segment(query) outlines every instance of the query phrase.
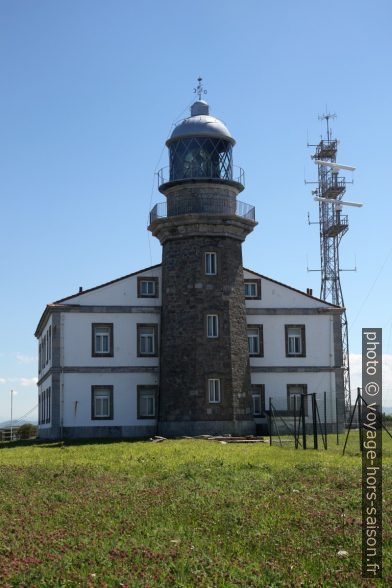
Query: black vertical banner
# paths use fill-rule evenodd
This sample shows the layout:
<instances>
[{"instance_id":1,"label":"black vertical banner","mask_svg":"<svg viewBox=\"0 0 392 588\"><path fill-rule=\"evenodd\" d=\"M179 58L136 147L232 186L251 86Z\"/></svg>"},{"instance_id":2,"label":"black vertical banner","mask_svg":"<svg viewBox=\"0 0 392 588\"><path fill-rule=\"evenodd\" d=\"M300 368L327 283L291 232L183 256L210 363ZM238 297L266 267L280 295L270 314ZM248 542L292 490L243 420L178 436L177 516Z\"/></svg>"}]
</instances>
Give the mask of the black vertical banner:
<instances>
[{"instance_id":1,"label":"black vertical banner","mask_svg":"<svg viewBox=\"0 0 392 588\"><path fill-rule=\"evenodd\" d=\"M362 397L360 409L362 409L362 524L362 577L367 578L382 578L382 572L382 328L369 329L362 329Z\"/></svg>"}]
</instances>

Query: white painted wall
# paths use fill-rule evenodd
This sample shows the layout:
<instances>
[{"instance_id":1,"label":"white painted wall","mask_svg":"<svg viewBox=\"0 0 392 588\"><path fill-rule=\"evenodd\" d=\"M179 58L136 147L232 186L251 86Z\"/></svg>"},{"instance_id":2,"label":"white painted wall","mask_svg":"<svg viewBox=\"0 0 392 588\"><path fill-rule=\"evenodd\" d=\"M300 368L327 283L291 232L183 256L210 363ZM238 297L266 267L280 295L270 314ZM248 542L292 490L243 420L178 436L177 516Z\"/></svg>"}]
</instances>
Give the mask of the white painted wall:
<instances>
[{"instance_id":1,"label":"white painted wall","mask_svg":"<svg viewBox=\"0 0 392 588\"><path fill-rule=\"evenodd\" d=\"M72 366L159 366L159 357L137 357L137 324L158 324L158 342L159 340L159 333L160 313L88 313L66 312L62 314L63 332L63 366ZM114 357L92 357L92 323L113 323Z\"/></svg>"},{"instance_id":2,"label":"white painted wall","mask_svg":"<svg viewBox=\"0 0 392 588\"><path fill-rule=\"evenodd\" d=\"M267 278L262 278L257 274L255 274L249 270L244 270L244 279L261 279L261 300L246 300L246 307L273 308L331 308L331 306L323 302L313 298L303 293L298 292L282 284L277 283Z\"/></svg>"},{"instance_id":3,"label":"white painted wall","mask_svg":"<svg viewBox=\"0 0 392 588\"><path fill-rule=\"evenodd\" d=\"M158 374L144 373L89 374L69 373L63 375L64 389L64 415L63 426L68 427L99 426L149 426L155 424L155 419L137 419L137 385L158 385ZM106 420L91 420L91 389L91 385L113 385L113 408L114 418Z\"/></svg>"},{"instance_id":4,"label":"white painted wall","mask_svg":"<svg viewBox=\"0 0 392 588\"><path fill-rule=\"evenodd\" d=\"M335 374L332 372L324 372L312 373L308 372L296 373L259 373L251 372L251 380L252 384L265 384L265 409L269 410L269 398L271 397L275 409L280 410L287 410L287 385L294 384L306 384L308 393L316 393L316 398L321 419L324 420L324 391L327 391L327 419L334 421L336 412L335 395ZM309 405L309 415L311 415L310 404Z\"/></svg>"},{"instance_id":5,"label":"white painted wall","mask_svg":"<svg viewBox=\"0 0 392 588\"><path fill-rule=\"evenodd\" d=\"M160 306L161 302L161 266L121 279L112 284L105 285L89 292L78 294L69 299L64 301L63 304L98 305L117 305ZM137 281L138 277L158 277L159 297L154 297L138 298Z\"/></svg>"},{"instance_id":6,"label":"white painted wall","mask_svg":"<svg viewBox=\"0 0 392 588\"><path fill-rule=\"evenodd\" d=\"M250 366L334 366L333 336L332 329L332 315L251 315L247 314L247 325L263 324L264 358L250 357ZM285 336L285 325L305 325L306 357L286 357Z\"/></svg>"}]
</instances>

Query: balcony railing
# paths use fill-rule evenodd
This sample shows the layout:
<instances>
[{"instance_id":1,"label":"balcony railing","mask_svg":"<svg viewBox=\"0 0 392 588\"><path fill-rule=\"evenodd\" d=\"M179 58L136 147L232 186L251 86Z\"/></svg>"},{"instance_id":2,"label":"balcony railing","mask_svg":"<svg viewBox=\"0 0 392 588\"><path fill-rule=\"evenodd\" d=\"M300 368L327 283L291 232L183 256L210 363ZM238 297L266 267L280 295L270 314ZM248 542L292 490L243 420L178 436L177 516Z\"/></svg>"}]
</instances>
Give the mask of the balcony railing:
<instances>
[{"instance_id":1,"label":"balcony railing","mask_svg":"<svg viewBox=\"0 0 392 588\"><path fill-rule=\"evenodd\" d=\"M186 214L225 214L232 215L255 221L255 207L249 204L231 199L214 196L213 198L206 198L202 199L194 198L183 198L169 204L166 202L157 203L152 209L150 213L150 223L160 218L164 218Z\"/></svg>"},{"instance_id":2,"label":"balcony railing","mask_svg":"<svg viewBox=\"0 0 392 588\"><path fill-rule=\"evenodd\" d=\"M164 184L172 181L195 180L218 180L233 181L241 184L245 187L245 174L243 169L238 166L230 166L229 169L210 164L204 161L202 165L191 164L178 170L176 169L172 169L168 166L160 169L157 173L159 187Z\"/></svg>"}]
</instances>

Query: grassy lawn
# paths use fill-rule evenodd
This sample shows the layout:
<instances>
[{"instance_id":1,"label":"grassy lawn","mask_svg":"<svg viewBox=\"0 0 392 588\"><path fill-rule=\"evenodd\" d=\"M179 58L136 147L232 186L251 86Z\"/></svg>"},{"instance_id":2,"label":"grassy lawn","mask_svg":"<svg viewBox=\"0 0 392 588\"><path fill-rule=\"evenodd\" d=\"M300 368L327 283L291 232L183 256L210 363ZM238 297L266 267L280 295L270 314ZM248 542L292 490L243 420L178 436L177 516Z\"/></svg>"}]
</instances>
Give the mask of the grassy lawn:
<instances>
[{"instance_id":1,"label":"grassy lawn","mask_svg":"<svg viewBox=\"0 0 392 588\"><path fill-rule=\"evenodd\" d=\"M200 440L179 440L160 443L138 442L94 443L62 446L56 443L5 444L0 449L0 587L120 586L137 587L197 587L364 586L392 586L391 480L392 464L392 439L384 438L384 580L378 582L361 579L361 460L358 450L358 434L352 433L348 454L343 457L334 437L330 435L328 451L298 450L285 446L222 444ZM348 551L348 557L337 556L339 549Z\"/></svg>"}]
</instances>

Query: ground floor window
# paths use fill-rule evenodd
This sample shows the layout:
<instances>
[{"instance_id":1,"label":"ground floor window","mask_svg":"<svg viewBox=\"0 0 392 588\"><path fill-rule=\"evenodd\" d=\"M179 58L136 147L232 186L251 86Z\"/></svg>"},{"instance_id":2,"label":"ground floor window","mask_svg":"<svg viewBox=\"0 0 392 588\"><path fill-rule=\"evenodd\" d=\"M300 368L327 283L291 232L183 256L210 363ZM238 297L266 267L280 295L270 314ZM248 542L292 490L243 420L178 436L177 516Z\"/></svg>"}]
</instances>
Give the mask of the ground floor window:
<instances>
[{"instance_id":1,"label":"ground floor window","mask_svg":"<svg viewBox=\"0 0 392 588\"><path fill-rule=\"evenodd\" d=\"M156 406L158 390L158 386L141 385L137 387L137 413L138 419L149 418L156 418Z\"/></svg>"},{"instance_id":2,"label":"ground floor window","mask_svg":"<svg viewBox=\"0 0 392 588\"><path fill-rule=\"evenodd\" d=\"M46 424L50 423L51 419L51 387L44 390L39 394L38 412L38 424Z\"/></svg>"},{"instance_id":3,"label":"ground floor window","mask_svg":"<svg viewBox=\"0 0 392 588\"><path fill-rule=\"evenodd\" d=\"M257 384L251 386L252 399L253 403L253 416L263 416L265 408L265 388L264 384Z\"/></svg>"},{"instance_id":4,"label":"ground floor window","mask_svg":"<svg viewBox=\"0 0 392 588\"><path fill-rule=\"evenodd\" d=\"M209 403L220 403L221 399L220 379L214 378L212 379L208 379L208 395Z\"/></svg>"},{"instance_id":5,"label":"ground floor window","mask_svg":"<svg viewBox=\"0 0 392 588\"><path fill-rule=\"evenodd\" d=\"M303 396L304 406L304 412L305 416L308 416L308 407L307 384L287 384L287 407L289 414L294 414L294 410L298 416L300 414L302 398Z\"/></svg>"},{"instance_id":6,"label":"ground floor window","mask_svg":"<svg viewBox=\"0 0 392 588\"><path fill-rule=\"evenodd\" d=\"M92 386L92 399L91 406L92 412L91 417L93 420L106 419L113 419L113 386Z\"/></svg>"}]
</instances>

